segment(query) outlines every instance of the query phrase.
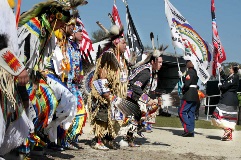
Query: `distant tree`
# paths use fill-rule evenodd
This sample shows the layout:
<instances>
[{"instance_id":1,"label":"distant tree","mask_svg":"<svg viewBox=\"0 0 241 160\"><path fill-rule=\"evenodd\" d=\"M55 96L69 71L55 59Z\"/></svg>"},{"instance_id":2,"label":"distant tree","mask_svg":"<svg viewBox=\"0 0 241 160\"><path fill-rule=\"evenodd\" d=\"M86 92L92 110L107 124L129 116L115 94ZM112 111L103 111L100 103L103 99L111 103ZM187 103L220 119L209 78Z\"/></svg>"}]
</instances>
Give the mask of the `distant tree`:
<instances>
[{"instance_id":1,"label":"distant tree","mask_svg":"<svg viewBox=\"0 0 241 160\"><path fill-rule=\"evenodd\" d=\"M95 31L91 34L92 36L92 42L95 43L100 41L104 39L102 38L105 38L106 34L103 30L100 29Z\"/></svg>"},{"instance_id":2,"label":"distant tree","mask_svg":"<svg viewBox=\"0 0 241 160\"><path fill-rule=\"evenodd\" d=\"M150 45L145 45L147 46L144 46L144 50L152 50L152 47L148 46Z\"/></svg>"},{"instance_id":3,"label":"distant tree","mask_svg":"<svg viewBox=\"0 0 241 160\"><path fill-rule=\"evenodd\" d=\"M229 72L229 70L232 64L234 64L234 63L239 65L240 67L241 65L241 64L236 62L225 62L227 63L222 63L223 69L226 74L230 73ZM241 75L238 76L241 77Z\"/></svg>"},{"instance_id":4,"label":"distant tree","mask_svg":"<svg viewBox=\"0 0 241 160\"><path fill-rule=\"evenodd\" d=\"M222 63L222 65L223 69L226 74L229 74L229 68L230 68L232 64L236 63L237 64L241 67L241 64L236 62L224 62L226 63ZM218 78L218 74L215 76L211 75L210 79L208 80L218 80L219 76ZM202 83L200 84L205 88L206 88L206 84ZM241 75L238 76L241 78Z\"/></svg>"},{"instance_id":5,"label":"distant tree","mask_svg":"<svg viewBox=\"0 0 241 160\"><path fill-rule=\"evenodd\" d=\"M236 62L224 62L226 63L222 63L222 65L223 69L226 74L229 74L229 69L231 66L231 65L235 63L239 65L240 67L241 65L241 64L240 64ZM217 80L218 78L218 74L215 76L217 77L211 76L210 80ZM241 77L241 75L238 76Z\"/></svg>"}]
</instances>

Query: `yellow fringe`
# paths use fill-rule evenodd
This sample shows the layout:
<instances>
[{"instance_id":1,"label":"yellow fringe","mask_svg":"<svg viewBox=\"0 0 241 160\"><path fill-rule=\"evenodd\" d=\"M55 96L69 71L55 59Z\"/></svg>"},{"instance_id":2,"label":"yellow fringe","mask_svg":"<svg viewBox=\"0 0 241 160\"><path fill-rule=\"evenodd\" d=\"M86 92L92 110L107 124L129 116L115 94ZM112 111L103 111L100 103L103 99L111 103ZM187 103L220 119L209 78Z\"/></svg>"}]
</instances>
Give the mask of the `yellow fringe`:
<instances>
[{"instance_id":1,"label":"yellow fringe","mask_svg":"<svg viewBox=\"0 0 241 160\"><path fill-rule=\"evenodd\" d=\"M16 101L14 97L14 89L15 91L14 84L14 76L13 76L0 66L0 84L1 90L3 93L7 97L9 102L11 102L14 106L16 102Z\"/></svg>"},{"instance_id":2,"label":"yellow fringe","mask_svg":"<svg viewBox=\"0 0 241 160\"><path fill-rule=\"evenodd\" d=\"M91 93L89 97L87 103L89 112L90 111L92 111L91 106L92 108L92 97L98 100L98 102L97 106L95 110L89 114L90 122L93 126L93 129L96 136L98 135L101 136L106 132L113 136L111 137L116 137L121 126L123 122L121 121L114 121L111 119L111 115L110 100L109 102L99 94L95 88L96 87L92 87ZM96 69L93 77L93 81L99 79L100 68L101 69L107 72L106 77L106 78L112 87L110 90L112 94L117 96L121 98L126 98L127 94L127 83L129 82L123 82L125 83L120 82L120 68L118 68L117 72L109 67L107 67L107 63L102 69L101 66L101 58L99 58L96 62ZM109 108L108 109L108 120L107 127L103 124L105 126L101 126L96 123L95 118L101 104L108 104ZM122 59L124 64L126 63L125 62L123 58ZM126 64L124 68L125 69L127 70L126 66ZM105 127L105 131L103 131L104 129Z\"/></svg>"}]
</instances>

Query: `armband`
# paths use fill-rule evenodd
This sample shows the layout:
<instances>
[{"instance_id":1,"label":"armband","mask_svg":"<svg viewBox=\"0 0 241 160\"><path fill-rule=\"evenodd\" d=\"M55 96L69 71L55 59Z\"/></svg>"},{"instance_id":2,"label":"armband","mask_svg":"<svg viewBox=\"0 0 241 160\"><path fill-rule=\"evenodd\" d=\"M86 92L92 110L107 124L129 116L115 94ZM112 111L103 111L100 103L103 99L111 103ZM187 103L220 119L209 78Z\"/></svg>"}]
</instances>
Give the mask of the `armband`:
<instances>
[{"instance_id":1,"label":"armband","mask_svg":"<svg viewBox=\"0 0 241 160\"><path fill-rule=\"evenodd\" d=\"M20 61L13 52L13 50L12 52L9 48L5 48L1 50L0 51L0 64L2 68L3 68L12 75L14 76L18 76L25 68L25 67L21 61L20 63Z\"/></svg>"},{"instance_id":2,"label":"armband","mask_svg":"<svg viewBox=\"0 0 241 160\"><path fill-rule=\"evenodd\" d=\"M105 93L109 92L110 90L108 87L108 80L106 79L98 79L94 81L93 80L93 84L95 88L101 96L102 95Z\"/></svg>"}]
</instances>

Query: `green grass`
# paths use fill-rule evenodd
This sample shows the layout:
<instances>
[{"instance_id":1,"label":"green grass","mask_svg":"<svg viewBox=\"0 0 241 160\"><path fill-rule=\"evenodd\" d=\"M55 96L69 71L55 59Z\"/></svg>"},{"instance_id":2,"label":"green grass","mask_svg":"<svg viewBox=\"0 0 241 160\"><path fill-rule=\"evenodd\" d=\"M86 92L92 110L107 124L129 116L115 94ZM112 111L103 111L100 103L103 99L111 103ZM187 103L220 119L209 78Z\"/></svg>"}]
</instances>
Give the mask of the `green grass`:
<instances>
[{"instance_id":1,"label":"green grass","mask_svg":"<svg viewBox=\"0 0 241 160\"><path fill-rule=\"evenodd\" d=\"M154 126L159 127L167 127L182 128L182 126L179 118L175 116L167 117L161 116L157 116L156 119L156 124L155 122ZM220 128L212 126L210 121L202 120L198 120L196 121L195 122L195 128L212 129L220 129ZM241 130L241 125L237 125L236 128L236 130Z\"/></svg>"}]
</instances>

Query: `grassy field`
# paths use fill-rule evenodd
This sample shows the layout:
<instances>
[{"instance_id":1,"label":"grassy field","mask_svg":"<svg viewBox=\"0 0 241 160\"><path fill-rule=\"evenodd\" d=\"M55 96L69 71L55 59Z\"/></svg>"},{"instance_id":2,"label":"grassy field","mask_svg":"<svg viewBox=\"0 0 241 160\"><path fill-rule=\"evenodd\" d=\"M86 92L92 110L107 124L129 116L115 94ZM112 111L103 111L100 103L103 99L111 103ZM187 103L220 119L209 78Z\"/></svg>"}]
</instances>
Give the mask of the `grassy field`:
<instances>
[{"instance_id":1,"label":"grassy field","mask_svg":"<svg viewBox=\"0 0 241 160\"><path fill-rule=\"evenodd\" d=\"M157 116L156 119L156 124L154 124L154 126L159 127L167 127L182 128L182 126L179 118L175 116L167 117L161 116ZM199 120L195 121L195 128L212 129L220 129L217 127L212 126L210 121L202 120ZM241 125L237 125L236 128L236 130L241 130Z\"/></svg>"}]
</instances>

